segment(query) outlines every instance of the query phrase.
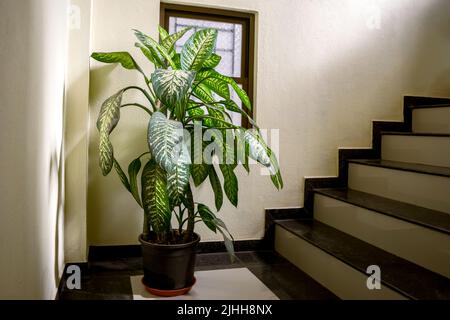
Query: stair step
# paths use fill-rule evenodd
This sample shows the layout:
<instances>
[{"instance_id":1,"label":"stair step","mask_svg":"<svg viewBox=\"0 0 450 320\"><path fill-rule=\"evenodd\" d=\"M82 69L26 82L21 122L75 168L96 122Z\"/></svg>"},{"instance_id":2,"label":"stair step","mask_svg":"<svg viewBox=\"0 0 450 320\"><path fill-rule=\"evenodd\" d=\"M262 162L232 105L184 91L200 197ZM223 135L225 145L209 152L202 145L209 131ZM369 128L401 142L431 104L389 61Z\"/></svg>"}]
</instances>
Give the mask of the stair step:
<instances>
[{"instance_id":1,"label":"stair step","mask_svg":"<svg viewBox=\"0 0 450 320\"><path fill-rule=\"evenodd\" d=\"M413 107L412 112L412 131L417 133L428 132L447 134L450 134L450 104L439 104L437 105L425 106L421 106Z\"/></svg>"},{"instance_id":2,"label":"stair step","mask_svg":"<svg viewBox=\"0 0 450 320\"><path fill-rule=\"evenodd\" d=\"M348 181L348 187L352 189L423 207L447 213L450 213L450 168L383 160L349 160Z\"/></svg>"},{"instance_id":3,"label":"stair step","mask_svg":"<svg viewBox=\"0 0 450 320\"><path fill-rule=\"evenodd\" d=\"M275 245L277 251L299 267L306 266L304 271L323 284L330 285L329 289L342 298L387 298L376 294L387 288L386 295L392 297L396 294L412 299L450 299L450 283L449 279L392 254L336 229L314 220L277 220L276 241ZM367 266L375 265L380 266L382 290L367 290L366 281L369 275L366 274ZM298 240L297 245L302 246L304 242L320 250L319 252L315 251L308 257L295 254L298 247L294 245L293 240ZM337 262L341 262L360 275L347 272L346 275L353 277L345 279L338 275ZM327 261L334 263L321 267L318 263L326 261L319 255L325 253L335 259ZM326 274L314 269L326 268ZM367 293L364 297L360 295L356 296L358 289L361 294ZM285 231L297 238L287 237ZM311 260L317 258L316 262ZM359 288L350 287L353 285Z\"/></svg>"},{"instance_id":4,"label":"stair step","mask_svg":"<svg viewBox=\"0 0 450 320\"><path fill-rule=\"evenodd\" d=\"M436 166L450 167L450 135L446 134L414 133L386 132L382 132L382 137L381 152L383 160L397 161L411 163L422 164Z\"/></svg>"},{"instance_id":5,"label":"stair step","mask_svg":"<svg viewBox=\"0 0 450 320\"><path fill-rule=\"evenodd\" d=\"M314 196L314 218L319 221L398 256L413 262L421 266L450 278L450 236L450 215L448 214L369 194L349 189L317 189Z\"/></svg>"},{"instance_id":6,"label":"stair step","mask_svg":"<svg viewBox=\"0 0 450 320\"><path fill-rule=\"evenodd\" d=\"M391 169L407 171L425 174L435 175L439 176L450 177L450 167L435 166L396 161L376 159L350 159L349 162L363 165L379 167Z\"/></svg>"},{"instance_id":7,"label":"stair step","mask_svg":"<svg viewBox=\"0 0 450 320\"><path fill-rule=\"evenodd\" d=\"M315 189L314 192L354 205L403 220L411 223L420 225L446 234L450 234L450 215L447 213L418 206L408 203L394 200L360 191L344 188L336 188L332 189Z\"/></svg>"}]
</instances>

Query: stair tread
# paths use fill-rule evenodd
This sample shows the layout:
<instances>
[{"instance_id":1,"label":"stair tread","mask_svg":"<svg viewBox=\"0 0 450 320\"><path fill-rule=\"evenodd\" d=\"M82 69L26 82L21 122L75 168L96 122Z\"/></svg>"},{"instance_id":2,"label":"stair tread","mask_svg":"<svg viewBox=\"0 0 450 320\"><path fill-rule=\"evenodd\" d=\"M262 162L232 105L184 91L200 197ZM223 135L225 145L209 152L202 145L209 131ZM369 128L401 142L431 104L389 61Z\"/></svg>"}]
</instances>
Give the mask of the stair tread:
<instances>
[{"instance_id":1,"label":"stair tread","mask_svg":"<svg viewBox=\"0 0 450 320\"><path fill-rule=\"evenodd\" d=\"M315 189L314 191L320 194L348 203L400 219L406 221L449 234L450 234L450 214L443 212L395 200L390 199L376 195L359 191L346 188L328 188L324 189Z\"/></svg>"},{"instance_id":2,"label":"stair tread","mask_svg":"<svg viewBox=\"0 0 450 320\"><path fill-rule=\"evenodd\" d=\"M450 177L450 167L445 167L428 165L411 163L395 161L378 159L348 159L349 163L361 164L364 165L380 167L391 169L407 171L440 176Z\"/></svg>"},{"instance_id":3,"label":"stair tread","mask_svg":"<svg viewBox=\"0 0 450 320\"><path fill-rule=\"evenodd\" d=\"M384 135L393 135L412 136L418 136L437 137L450 137L450 134L442 133L435 133L427 132L423 133L415 132L410 132L390 131L382 131L381 134Z\"/></svg>"},{"instance_id":4,"label":"stair tread","mask_svg":"<svg viewBox=\"0 0 450 320\"><path fill-rule=\"evenodd\" d=\"M280 226L299 237L366 275L366 270L369 265L378 265L381 270L381 280L382 284L412 299L450 299L450 279L426 269L404 259L394 255L363 241L315 220L291 220L278 220L274 222Z\"/></svg>"}]
</instances>

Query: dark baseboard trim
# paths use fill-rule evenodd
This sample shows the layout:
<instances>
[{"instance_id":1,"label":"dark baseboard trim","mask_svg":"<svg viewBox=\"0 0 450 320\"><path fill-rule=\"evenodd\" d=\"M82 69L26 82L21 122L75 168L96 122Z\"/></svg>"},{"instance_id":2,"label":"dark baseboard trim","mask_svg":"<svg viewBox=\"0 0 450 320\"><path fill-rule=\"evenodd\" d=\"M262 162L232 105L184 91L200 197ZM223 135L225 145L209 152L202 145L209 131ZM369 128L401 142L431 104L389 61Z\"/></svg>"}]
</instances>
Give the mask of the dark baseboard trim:
<instances>
[{"instance_id":1,"label":"dark baseboard trim","mask_svg":"<svg viewBox=\"0 0 450 320\"><path fill-rule=\"evenodd\" d=\"M304 215L310 218L313 218L314 194L314 189L319 188L346 188L348 185L348 159L377 159L381 157L381 147L382 133L387 131L392 132L410 132L412 129L412 110L415 108L436 107L436 105L445 105L450 103L450 98L436 98L409 96L404 96L403 116L404 122L386 121L373 121L372 126L372 148L360 149L339 149L338 160L338 177L333 177L305 178L304 193Z\"/></svg>"},{"instance_id":2,"label":"dark baseboard trim","mask_svg":"<svg viewBox=\"0 0 450 320\"><path fill-rule=\"evenodd\" d=\"M135 257L141 257L141 245L117 245L115 246L90 246L88 261L99 261L117 259ZM234 241L234 247L236 252L245 251L265 250L264 241L263 239L258 239L256 240L238 240ZM223 241L212 241L210 242L200 242L197 251L199 253L214 253L227 252Z\"/></svg>"},{"instance_id":3,"label":"dark baseboard trim","mask_svg":"<svg viewBox=\"0 0 450 320\"><path fill-rule=\"evenodd\" d=\"M267 209L265 211L265 231L263 240L263 245L266 250L274 250L275 238L275 220L298 219L308 219L309 217L304 209L304 208L299 207L297 208L289 208Z\"/></svg>"},{"instance_id":4,"label":"dark baseboard trim","mask_svg":"<svg viewBox=\"0 0 450 320\"><path fill-rule=\"evenodd\" d=\"M67 268L72 265L76 265L76 266L80 267L82 277L88 275L88 264L87 262L84 262L80 263L69 263L65 264L64 269L60 278L56 294L54 300L60 300L60 297L63 290L65 286L67 278Z\"/></svg>"}]
</instances>

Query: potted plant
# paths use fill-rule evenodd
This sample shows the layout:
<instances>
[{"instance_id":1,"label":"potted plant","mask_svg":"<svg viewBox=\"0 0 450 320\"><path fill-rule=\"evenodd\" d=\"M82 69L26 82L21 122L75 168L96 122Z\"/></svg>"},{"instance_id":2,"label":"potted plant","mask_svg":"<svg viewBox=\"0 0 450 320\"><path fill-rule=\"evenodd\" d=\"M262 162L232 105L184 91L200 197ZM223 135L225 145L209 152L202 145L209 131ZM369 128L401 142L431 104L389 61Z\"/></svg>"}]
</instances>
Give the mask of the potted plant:
<instances>
[{"instance_id":1,"label":"potted plant","mask_svg":"<svg viewBox=\"0 0 450 320\"><path fill-rule=\"evenodd\" d=\"M201 237L194 232L195 223L202 222L211 230L222 234L226 248L230 254L234 255L232 238L225 225L208 206L194 201L190 181L197 187L208 178L215 196L215 206L218 212L223 204L223 192L234 206L238 206L238 181L234 171L237 165L242 165L249 172L249 157L269 169L271 179L277 189L282 188L283 184L276 157L262 137L258 128L245 110L252 110L250 100L245 91L239 87L233 79L214 70L222 58L214 52L218 30L212 29L203 29L194 33L183 46L179 54L174 48L176 42L185 35L189 28L170 35L163 28L159 27L160 40L156 41L142 32L133 30L138 40L136 45L156 69L149 77L128 52L93 53L91 57L103 63L119 63L124 67L141 73L144 81L143 86L129 86L115 93L102 104L97 121L99 136L99 162L103 175L107 175L114 168L123 184L142 208L144 213L143 231L139 238L142 248L144 267L144 284L158 294L179 294L187 291L195 281L193 277L196 247ZM122 109L131 106L141 108L149 117L147 139L149 149L130 163L125 174L114 155L110 135L118 123ZM131 102L123 103L124 92L137 89L148 101L147 105ZM248 118L253 130L247 130L232 123L230 115L232 111ZM240 108L230 97L230 90L234 90L244 106ZM219 170L223 177L223 189L218 174ZM214 157L220 160L218 165L211 162ZM138 176L141 171L140 187L138 187ZM172 228L172 219L179 224ZM201 138L208 135L210 143Z\"/></svg>"}]
</instances>

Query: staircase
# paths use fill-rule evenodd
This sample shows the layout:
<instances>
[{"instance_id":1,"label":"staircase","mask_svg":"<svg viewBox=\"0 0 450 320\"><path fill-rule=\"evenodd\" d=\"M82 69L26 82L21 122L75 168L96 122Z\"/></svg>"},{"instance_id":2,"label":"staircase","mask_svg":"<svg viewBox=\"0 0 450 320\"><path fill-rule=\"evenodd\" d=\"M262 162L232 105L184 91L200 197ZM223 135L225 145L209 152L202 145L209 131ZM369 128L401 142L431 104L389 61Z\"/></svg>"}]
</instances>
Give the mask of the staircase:
<instances>
[{"instance_id":1,"label":"staircase","mask_svg":"<svg viewBox=\"0 0 450 320\"><path fill-rule=\"evenodd\" d=\"M374 121L373 126L373 140L371 149L339 149L339 176L334 178L305 178L305 208L293 219L275 220L275 250L342 299L450 299L450 99L415 97L404 97L404 122L392 122ZM366 269L373 265L380 267L381 289L368 289L367 282L371 273Z\"/></svg>"}]
</instances>

